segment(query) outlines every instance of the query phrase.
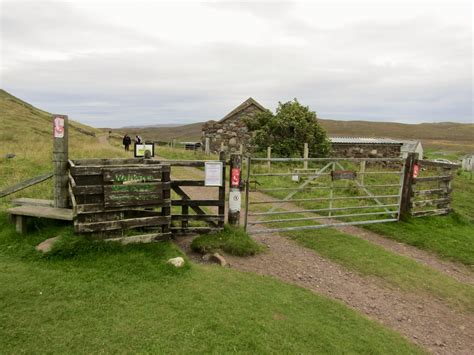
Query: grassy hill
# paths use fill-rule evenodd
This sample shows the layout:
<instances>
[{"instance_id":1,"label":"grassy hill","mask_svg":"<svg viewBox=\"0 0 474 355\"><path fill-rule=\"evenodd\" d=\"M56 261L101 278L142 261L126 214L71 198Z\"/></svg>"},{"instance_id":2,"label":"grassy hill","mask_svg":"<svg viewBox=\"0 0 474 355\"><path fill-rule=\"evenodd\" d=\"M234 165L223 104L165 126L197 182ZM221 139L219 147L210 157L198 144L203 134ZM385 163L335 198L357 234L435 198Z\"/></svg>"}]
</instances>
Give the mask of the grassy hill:
<instances>
[{"instance_id":1,"label":"grassy hill","mask_svg":"<svg viewBox=\"0 0 474 355\"><path fill-rule=\"evenodd\" d=\"M463 151L468 152L474 150L474 144L472 138L474 135L474 124L448 123L434 123L406 124L389 122L345 121L321 119L319 120L330 136L353 136L376 137L384 137L398 139L408 139L421 140L424 146L437 149L443 149ZM161 141L170 141L173 139L180 141L200 141L203 122L174 127L149 127L121 129L113 130L120 134L127 133L133 135L139 134L146 139Z\"/></svg>"},{"instance_id":2,"label":"grassy hill","mask_svg":"<svg viewBox=\"0 0 474 355\"><path fill-rule=\"evenodd\" d=\"M0 178L0 188L5 187L32 177L52 170L52 123L51 114L35 107L15 97L4 90L0 90ZM98 137L101 133L100 129L92 128L69 119L69 156L73 158L106 156L111 157L117 156L121 152L100 144ZM26 194L40 198L50 198L49 194L52 190L42 189L39 185L28 190ZM0 205L7 204L9 200L18 195L14 194L0 201ZM8 152L16 155L13 159L6 159L5 156ZM51 184L50 181L43 184Z\"/></svg>"}]
</instances>

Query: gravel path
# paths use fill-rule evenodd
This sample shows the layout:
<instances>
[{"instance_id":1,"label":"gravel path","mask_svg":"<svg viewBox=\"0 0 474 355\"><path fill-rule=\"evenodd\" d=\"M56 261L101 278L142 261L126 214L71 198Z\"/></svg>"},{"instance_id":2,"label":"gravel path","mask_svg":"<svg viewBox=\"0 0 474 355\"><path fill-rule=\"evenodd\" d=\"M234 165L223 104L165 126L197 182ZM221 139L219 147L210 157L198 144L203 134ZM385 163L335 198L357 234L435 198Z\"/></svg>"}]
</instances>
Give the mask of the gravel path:
<instances>
[{"instance_id":1,"label":"gravel path","mask_svg":"<svg viewBox=\"0 0 474 355\"><path fill-rule=\"evenodd\" d=\"M461 313L437 298L426 294L410 293L387 286L380 278L362 276L347 269L338 264L323 258L312 250L303 247L277 233L255 235L254 239L268 247L268 251L253 257L244 258L224 255L232 268L242 271L266 275L306 288L314 292L337 300L404 335L409 340L436 354L471 354L474 347L474 315L470 313ZM473 273L465 267L448 261L441 260L432 254L385 238L361 228L351 227L340 227L342 231L369 241L395 253L410 257L421 263L446 274L460 281L472 284L474 279ZM192 237L176 239L178 244L195 262L202 262L198 254L191 252L189 247ZM190 187L185 189L193 198L216 198L206 188ZM203 172L192 168L185 168L176 173L182 178L200 178Z\"/></svg>"}]
</instances>

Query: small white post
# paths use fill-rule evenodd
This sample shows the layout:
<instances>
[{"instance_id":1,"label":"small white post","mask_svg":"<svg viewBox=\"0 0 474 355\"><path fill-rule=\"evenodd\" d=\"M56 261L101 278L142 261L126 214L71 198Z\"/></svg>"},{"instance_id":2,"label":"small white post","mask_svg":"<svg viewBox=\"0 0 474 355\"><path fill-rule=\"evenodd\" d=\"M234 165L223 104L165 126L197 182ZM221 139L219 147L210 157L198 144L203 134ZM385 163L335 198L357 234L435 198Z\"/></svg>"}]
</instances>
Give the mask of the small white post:
<instances>
[{"instance_id":1,"label":"small white post","mask_svg":"<svg viewBox=\"0 0 474 355\"><path fill-rule=\"evenodd\" d=\"M205 153L206 155L210 155L210 139L211 138L207 137L205 139Z\"/></svg>"},{"instance_id":2,"label":"small white post","mask_svg":"<svg viewBox=\"0 0 474 355\"><path fill-rule=\"evenodd\" d=\"M271 166L271 160L270 162L271 156L271 152L272 148L271 147L267 147L267 159L270 159L267 162L267 167L270 172Z\"/></svg>"},{"instance_id":3,"label":"small white post","mask_svg":"<svg viewBox=\"0 0 474 355\"><path fill-rule=\"evenodd\" d=\"M309 156L309 152L308 143L304 143L304 159L308 159ZM306 160L304 160L304 167L303 167L306 171L308 168L308 161Z\"/></svg>"}]
</instances>

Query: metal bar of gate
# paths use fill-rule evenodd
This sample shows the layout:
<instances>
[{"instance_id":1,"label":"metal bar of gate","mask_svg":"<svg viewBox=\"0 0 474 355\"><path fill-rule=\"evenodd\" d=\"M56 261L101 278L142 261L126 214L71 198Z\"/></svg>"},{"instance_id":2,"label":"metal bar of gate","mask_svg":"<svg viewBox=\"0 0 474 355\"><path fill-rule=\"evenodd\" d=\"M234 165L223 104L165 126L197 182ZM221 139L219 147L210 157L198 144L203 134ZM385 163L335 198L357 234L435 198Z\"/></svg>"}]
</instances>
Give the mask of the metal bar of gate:
<instances>
[{"instance_id":1,"label":"metal bar of gate","mask_svg":"<svg viewBox=\"0 0 474 355\"><path fill-rule=\"evenodd\" d=\"M387 204L385 205L380 205L358 206L345 207L335 208L313 209L302 210L288 211L266 212L249 213L248 215L251 216L258 216L273 215L284 214L301 213L322 212L333 211L337 211L353 209L366 209L371 208L378 209L376 208L394 207L398 207L398 204Z\"/></svg>"},{"instance_id":2,"label":"metal bar of gate","mask_svg":"<svg viewBox=\"0 0 474 355\"><path fill-rule=\"evenodd\" d=\"M279 162L294 162L313 161L317 161L321 162L328 161L344 161L359 162L363 161L374 162L382 161L387 162L401 162L404 160L401 158L252 158L253 161L259 161L266 162L264 161Z\"/></svg>"},{"instance_id":3,"label":"metal bar of gate","mask_svg":"<svg viewBox=\"0 0 474 355\"><path fill-rule=\"evenodd\" d=\"M249 200L250 180L251 159L249 155L246 160L247 166L247 172L245 184L245 190L246 188L245 194L245 198L246 200L245 205L244 226L244 231L247 231L248 220L249 208Z\"/></svg>"},{"instance_id":4,"label":"metal bar of gate","mask_svg":"<svg viewBox=\"0 0 474 355\"><path fill-rule=\"evenodd\" d=\"M327 186L316 186L314 187L309 187L301 188L297 187L283 188L270 188L256 189L252 189L251 192L265 192L272 191L270 192L279 191L296 191L294 190L303 191L308 191L322 189L347 189L347 186L333 186L335 187ZM371 188L393 187L398 187L401 185L397 184L371 184L367 185L363 185L364 187Z\"/></svg>"},{"instance_id":5,"label":"metal bar of gate","mask_svg":"<svg viewBox=\"0 0 474 355\"><path fill-rule=\"evenodd\" d=\"M311 175L315 175L315 173L313 172L301 173L292 172L294 173L261 173L251 174L252 177L259 176L293 176L298 175L302 176ZM374 174L379 175L387 175L392 174L399 175L404 173L399 171L377 172L372 172L368 172L358 173L358 175L370 175ZM319 176L329 176L332 174L330 173L320 173Z\"/></svg>"},{"instance_id":6,"label":"metal bar of gate","mask_svg":"<svg viewBox=\"0 0 474 355\"><path fill-rule=\"evenodd\" d=\"M269 220L263 221L250 222L247 224L252 225L262 224L281 223L299 221L317 220L324 219L331 219L347 217L353 217L373 215L377 215L396 214L398 211L385 211L383 212L374 212L355 214L336 215L328 216L305 217L297 218L293 218Z\"/></svg>"},{"instance_id":7,"label":"metal bar of gate","mask_svg":"<svg viewBox=\"0 0 474 355\"><path fill-rule=\"evenodd\" d=\"M302 230L315 229L324 228L329 226L338 227L353 225L359 225L372 224L390 222L397 221L397 219L393 218L391 219L373 220L369 221L351 222L346 222L330 224L313 225L309 226L290 227L282 228L267 229L253 230L249 232L253 234L265 233L269 233L289 231Z\"/></svg>"},{"instance_id":8,"label":"metal bar of gate","mask_svg":"<svg viewBox=\"0 0 474 355\"><path fill-rule=\"evenodd\" d=\"M321 198L312 198L304 199L282 200L275 200L253 201L249 203L251 204L268 204L273 203L296 202L316 201L339 200L353 200L364 199L387 198L397 198L399 197L398 193L397 195L382 195L356 196L345 197Z\"/></svg>"}]
</instances>

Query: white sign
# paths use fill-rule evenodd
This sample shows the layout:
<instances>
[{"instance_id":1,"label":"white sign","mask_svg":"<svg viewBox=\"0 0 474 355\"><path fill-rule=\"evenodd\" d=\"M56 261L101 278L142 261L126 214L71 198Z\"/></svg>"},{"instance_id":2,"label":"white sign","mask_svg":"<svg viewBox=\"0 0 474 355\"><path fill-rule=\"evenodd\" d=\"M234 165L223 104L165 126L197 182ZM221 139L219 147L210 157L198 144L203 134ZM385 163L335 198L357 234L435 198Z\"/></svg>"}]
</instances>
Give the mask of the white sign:
<instances>
[{"instance_id":1,"label":"white sign","mask_svg":"<svg viewBox=\"0 0 474 355\"><path fill-rule=\"evenodd\" d=\"M54 125L53 130L54 134L54 138L63 138L64 136L64 118L58 116L54 118Z\"/></svg>"},{"instance_id":2,"label":"white sign","mask_svg":"<svg viewBox=\"0 0 474 355\"><path fill-rule=\"evenodd\" d=\"M229 210L233 212L240 212L241 208L241 194L239 190L231 190L229 193Z\"/></svg>"},{"instance_id":3,"label":"white sign","mask_svg":"<svg viewBox=\"0 0 474 355\"><path fill-rule=\"evenodd\" d=\"M205 162L205 186L222 186L223 182L222 170L223 168L222 162L218 161L213 161L211 162Z\"/></svg>"},{"instance_id":4,"label":"white sign","mask_svg":"<svg viewBox=\"0 0 474 355\"><path fill-rule=\"evenodd\" d=\"M297 182L299 182L299 175L292 175L292 181Z\"/></svg>"}]
</instances>

